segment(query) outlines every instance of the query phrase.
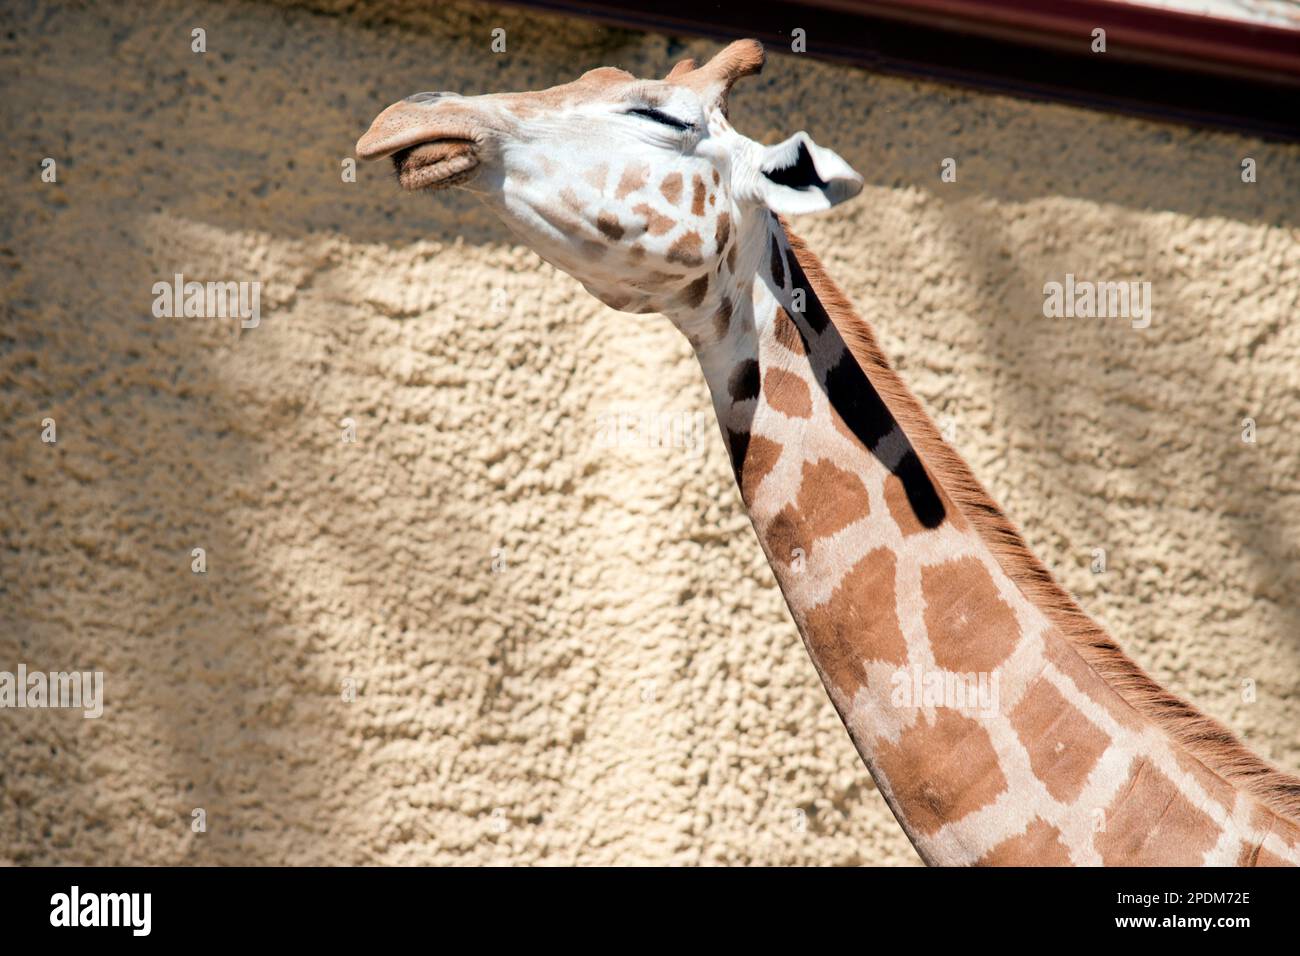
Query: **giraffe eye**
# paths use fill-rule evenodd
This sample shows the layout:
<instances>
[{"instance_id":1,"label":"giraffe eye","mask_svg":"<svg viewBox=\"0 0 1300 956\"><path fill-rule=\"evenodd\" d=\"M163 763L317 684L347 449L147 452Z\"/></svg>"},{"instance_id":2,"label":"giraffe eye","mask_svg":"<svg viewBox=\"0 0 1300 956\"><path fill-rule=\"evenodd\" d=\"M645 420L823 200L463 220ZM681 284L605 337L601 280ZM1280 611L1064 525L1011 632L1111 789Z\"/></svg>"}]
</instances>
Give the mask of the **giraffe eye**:
<instances>
[{"instance_id":1,"label":"giraffe eye","mask_svg":"<svg viewBox=\"0 0 1300 956\"><path fill-rule=\"evenodd\" d=\"M637 115L671 127L678 130L691 130L695 128L694 124L683 121L652 107L634 108L627 111L629 115Z\"/></svg>"}]
</instances>

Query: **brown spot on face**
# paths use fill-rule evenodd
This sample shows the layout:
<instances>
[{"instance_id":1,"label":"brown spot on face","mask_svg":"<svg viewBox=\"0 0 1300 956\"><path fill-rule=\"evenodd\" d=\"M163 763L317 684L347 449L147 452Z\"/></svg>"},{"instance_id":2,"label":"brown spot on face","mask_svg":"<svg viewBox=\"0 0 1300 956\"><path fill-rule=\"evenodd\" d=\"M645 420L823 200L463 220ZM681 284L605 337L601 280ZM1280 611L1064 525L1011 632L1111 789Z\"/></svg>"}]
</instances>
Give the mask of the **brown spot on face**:
<instances>
[{"instance_id":1,"label":"brown spot on face","mask_svg":"<svg viewBox=\"0 0 1300 956\"><path fill-rule=\"evenodd\" d=\"M729 443L732 453L733 465L744 503L750 503L763 479L773 468L783 452L781 444L760 436L752 436L747 432L729 431Z\"/></svg>"},{"instance_id":2,"label":"brown spot on face","mask_svg":"<svg viewBox=\"0 0 1300 956\"><path fill-rule=\"evenodd\" d=\"M805 381L797 375L778 368L772 368L763 377L763 391L768 405L777 411L794 418L810 418L812 409L810 391Z\"/></svg>"},{"instance_id":3,"label":"brown spot on face","mask_svg":"<svg viewBox=\"0 0 1300 956\"><path fill-rule=\"evenodd\" d=\"M689 308L696 308L701 304L707 292L709 284L709 277L706 273L687 285L683 293L683 301Z\"/></svg>"},{"instance_id":4,"label":"brown spot on face","mask_svg":"<svg viewBox=\"0 0 1300 956\"><path fill-rule=\"evenodd\" d=\"M730 238L731 221L728 213L724 212L718 216L715 228L715 248L719 254L722 252Z\"/></svg>"},{"instance_id":5,"label":"brown spot on face","mask_svg":"<svg viewBox=\"0 0 1300 956\"><path fill-rule=\"evenodd\" d=\"M698 217L704 215L704 209L706 193L706 187L702 178L698 174L693 177L693 185L692 214Z\"/></svg>"},{"instance_id":6,"label":"brown spot on face","mask_svg":"<svg viewBox=\"0 0 1300 956\"><path fill-rule=\"evenodd\" d=\"M665 177L660 186L660 192L671 205L676 205L681 196L683 184L682 176L678 173L674 172Z\"/></svg>"},{"instance_id":7,"label":"brown spot on face","mask_svg":"<svg viewBox=\"0 0 1300 956\"><path fill-rule=\"evenodd\" d=\"M614 214L607 212L601 212L597 219L597 227L601 233L615 241L621 239L624 234L624 229L619 223L617 218Z\"/></svg>"},{"instance_id":8,"label":"brown spot on face","mask_svg":"<svg viewBox=\"0 0 1300 956\"><path fill-rule=\"evenodd\" d=\"M820 670L835 687L851 697L864 681L863 662L873 660L902 665L906 664L907 650L895 610L896 569L894 554L881 547L863 556L836 587L828 601L805 614L805 631L810 651ZM807 547L788 543L777 536L769 535L768 544L774 555L789 564L794 547Z\"/></svg>"},{"instance_id":9,"label":"brown spot on face","mask_svg":"<svg viewBox=\"0 0 1300 956\"><path fill-rule=\"evenodd\" d=\"M735 262L737 251L737 245L732 245L728 251L726 258L726 264L729 271L733 273L735 272Z\"/></svg>"},{"instance_id":10,"label":"brown spot on face","mask_svg":"<svg viewBox=\"0 0 1300 956\"><path fill-rule=\"evenodd\" d=\"M1120 787L1112 804L1106 810L1103 830L1094 834L1093 843L1106 866L1192 866L1201 864L1205 852L1213 846L1217 838L1217 828L1209 817L1191 804L1163 774L1144 758L1139 758L1131 768L1127 781Z\"/></svg>"},{"instance_id":11,"label":"brown spot on face","mask_svg":"<svg viewBox=\"0 0 1300 956\"><path fill-rule=\"evenodd\" d=\"M865 487L857 475L840 468L828 459L822 459L814 463L804 462L796 503L783 508L772 521L768 536L777 535L786 547L782 549L787 556L796 546L808 554L819 539L833 535L854 522L866 517L869 512L869 498Z\"/></svg>"},{"instance_id":12,"label":"brown spot on face","mask_svg":"<svg viewBox=\"0 0 1300 956\"><path fill-rule=\"evenodd\" d=\"M715 186L720 185L720 176L719 172L715 169L712 173L712 179Z\"/></svg>"},{"instance_id":13,"label":"brown spot on face","mask_svg":"<svg viewBox=\"0 0 1300 956\"><path fill-rule=\"evenodd\" d=\"M607 164L601 163L587 171L584 175L585 180L598 192L603 192L607 173Z\"/></svg>"},{"instance_id":14,"label":"brown spot on face","mask_svg":"<svg viewBox=\"0 0 1300 956\"><path fill-rule=\"evenodd\" d=\"M645 219L647 232L653 236L665 234L673 228L675 221L671 218L663 215L647 204L642 203L633 207L633 212Z\"/></svg>"},{"instance_id":15,"label":"brown spot on face","mask_svg":"<svg viewBox=\"0 0 1300 956\"><path fill-rule=\"evenodd\" d=\"M716 205L716 198L714 194L710 193L708 198L708 202L711 208Z\"/></svg>"},{"instance_id":16,"label":"brown spot on face","mask_svg":"<svg viewBox=\"0 0 1300 956\"><path fill-rule=\"evenodd\" d=\"M640 164L631 164L622 173L616 191L616 198L623 199L631 193L643 187L647 183L649 168Z\"/></svg>"},{"instance_id":17,"label":"brown spot on face","mask_svg":"<svg viewBox=\"0 0 1300 956\"><path fill-rule=\"evenodd\" d=\"M979 866L1069 866L1071 862L1068 850L1061 841L1061 835L1058 829L1040 818L1035 818L1023 834L1011 837L998 844L976 862Z\"/></svg>"},{"instance_id":18,"label":"brown spot on face","mask_svg":"<svg viewBox=\"0 0 1300 956\"><path fill-rule=\"evenodd\" d=\"M1108 746L1109 738L1061 695L1044 677L1035 680L1011 714L1011 723L1027 753L1035 776L1042 781L1054 799L1068 803L1077 798L1094 766Z\"/></svg>"},{"instance_id":19,"label":"brown spot on face","mask_svg":"<svg viewBox=\"0 0 1300 956\"><path fill-rule=\"evenodd\" d=\"M924 620L937 666L955 672L989 672L1008 657L1019 639L1020 629L1012 609L1003 601L987 568L977 558L965 557L922 568L921 576L925 605Z\"/></svg>"},{"instance_id":20,"label":"brown spot on face","mask_svg":"<svg viewBox=\"0 0 1300 956\"><path fill-rule=\"evenodd\" d=\"M771 271L774 282L778 289L783 289L785 285L785 277L784 258L779 244L775 235L773 235L771 241Z\"/></svg>"},{"instance_id":21,"label":"brown spot on face","mask_svg":"<svg viewBox=\"0 0 1300 956\"><path fill-rule=\"evenodd\" d=\"M946 823L954 822L994 802L1007 786L987 731L979 720L963 716L953 708L936 708L931 722L923 712L913 726L903 731L897 743L881 742L876 761L890 783L904 820L924 834L932 834Z\"/></svg>"},{"instance_id":22,"label":"brown spot on face","mask_svg":"<svg viewBox=\"0 0 1300 956\"><path fill-rule=\"evenodd\" d=\"M680 263L688 267L695 267L702 264L702 239L698 232L689 232L679 237L671 246L666 255L667 261Z\"/></svg>"},{"instance_id":23,"label":"brown spot on face","mask_svg":"<svg viewBox=\"0 0 1300 956\"><path fill-rule=\"evenodd\" d=\"M777 341L789 351L797 355L805 355L807 350L803 335L796 324L784 309L778 306L774 321L774 333Z\"/></svg>"},{"instance_id":24,"label":"brown spot on face","mask_svg":"<svg viewBox=\"0 0 1300 956\"><path fill-rule=\"evenodd\" d=\"M723 297L718 309L713 318L714 329L717 339L720 340L726 336L729 330L733 307L729 298Z\"/></svg>"},{"instance_id":25,"label":"brown spot on face","mask_svg":"<svg viewBox=\"0 0 1300 956\"><path fill-rule=\"evenodd\" d=\"M566 208L573 212L581 213L584 207L582 200L571 188L566 187L560 190L560 198Z\"/></svg>"},{"instance_id":26,"label":"brown spot on face","mask_svg":"<svg viewBox=\"0 0 1300 956\"><path fill-rule=\"evenodd\" d=\"M737 365L730 375L728 386L728 392L733 402L740 402L757 397L760 383L760 372L758 363L752 359L748 359Z\"/></svg>"}]
</instances>

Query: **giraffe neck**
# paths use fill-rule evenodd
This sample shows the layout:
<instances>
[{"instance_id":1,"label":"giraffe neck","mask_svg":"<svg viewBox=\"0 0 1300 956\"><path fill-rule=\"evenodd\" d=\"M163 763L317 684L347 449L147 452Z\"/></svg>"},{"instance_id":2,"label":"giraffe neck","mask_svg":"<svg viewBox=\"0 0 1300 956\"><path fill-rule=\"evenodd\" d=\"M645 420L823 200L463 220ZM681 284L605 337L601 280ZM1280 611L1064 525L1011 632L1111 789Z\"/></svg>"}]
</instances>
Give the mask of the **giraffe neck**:
<instances>
[{"instance_id":1,"label":"giraffe neck","mask_svg":"<svg viewBox=\"0 0 1300 956\"><path fill-rule=\"evenodd\" d=\"M877 785L921 857L929 863L1181 864L1254 862L1261 853L1300 864L1300 833L1189 756L1101 679L1002 568L991 550L941 485L843 339L775 217L764 213L740 227L735 272L702 308L676 318L697 349L746 507L801 635L836 708Z\"/></svg>"}]
</instances>

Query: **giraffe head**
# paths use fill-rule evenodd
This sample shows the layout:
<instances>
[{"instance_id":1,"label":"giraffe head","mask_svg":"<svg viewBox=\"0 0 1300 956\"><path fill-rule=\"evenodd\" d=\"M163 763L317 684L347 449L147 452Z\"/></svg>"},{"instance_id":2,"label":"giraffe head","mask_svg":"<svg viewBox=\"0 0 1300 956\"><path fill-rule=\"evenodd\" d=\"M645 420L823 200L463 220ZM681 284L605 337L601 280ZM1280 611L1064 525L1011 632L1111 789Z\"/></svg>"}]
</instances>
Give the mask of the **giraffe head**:
<instances>
[{"instance_id":1,"label":"giraffe head","mask_svg":"<svg viewBox=\"0 0 1300 956\"><path fill-rule=\"evenodd\" d=\"M770 211L785 214L818 211L856 195L863 181L838 155L799 132L775 146L764 146L734 131L727 119L728 94L737 78L761 71L765 54L757 40L734 41L701 67L690 59L679 62L663 79L639 79L622 70L606 67L589 71L573 82L536 92L470 96L447 93L416 93L382 111L356 145L360 159L392 158L401 185L408 190L463 188L481 197L539 256L578 279L596 298L622 311L675 313L701 306L712 287L726 282L735 271L743 224L758 221Z\"/></svg>"}]
</instances>

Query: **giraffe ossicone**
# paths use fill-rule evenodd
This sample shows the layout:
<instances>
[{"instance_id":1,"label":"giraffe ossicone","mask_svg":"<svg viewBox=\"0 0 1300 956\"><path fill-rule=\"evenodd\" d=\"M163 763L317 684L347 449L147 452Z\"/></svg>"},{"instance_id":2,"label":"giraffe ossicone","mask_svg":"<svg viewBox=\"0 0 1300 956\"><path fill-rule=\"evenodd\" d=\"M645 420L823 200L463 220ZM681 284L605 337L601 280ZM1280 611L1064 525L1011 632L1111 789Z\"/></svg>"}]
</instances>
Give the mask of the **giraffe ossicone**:
<instances>
[{"instance_id":1,"label":"giraffe ossicone","mask_svg":"<svg viewBox=\"0 0 1300 956\"><path fill-rule=\"evenodd\" d=\"M742 39L701 65L686 59L657 81L605 66L547 91L470 96L418 92L383 111L356 145L361 159L390 158L404 189L465 188L485 202L521 240L615 310L665 314L690 340L704 372L745 506L816 668L870 773L921 857L931 864L1300 864L1300 781L1264 764L1217 725L1155 684L1088 620L1036 559L889 365L864 322L781 217L825 210L858 194L864 181L841 157L802 132L765 147L732 128L726 106L734 82L763 68L762 45Z\"/></svg>"}]
</instances>

